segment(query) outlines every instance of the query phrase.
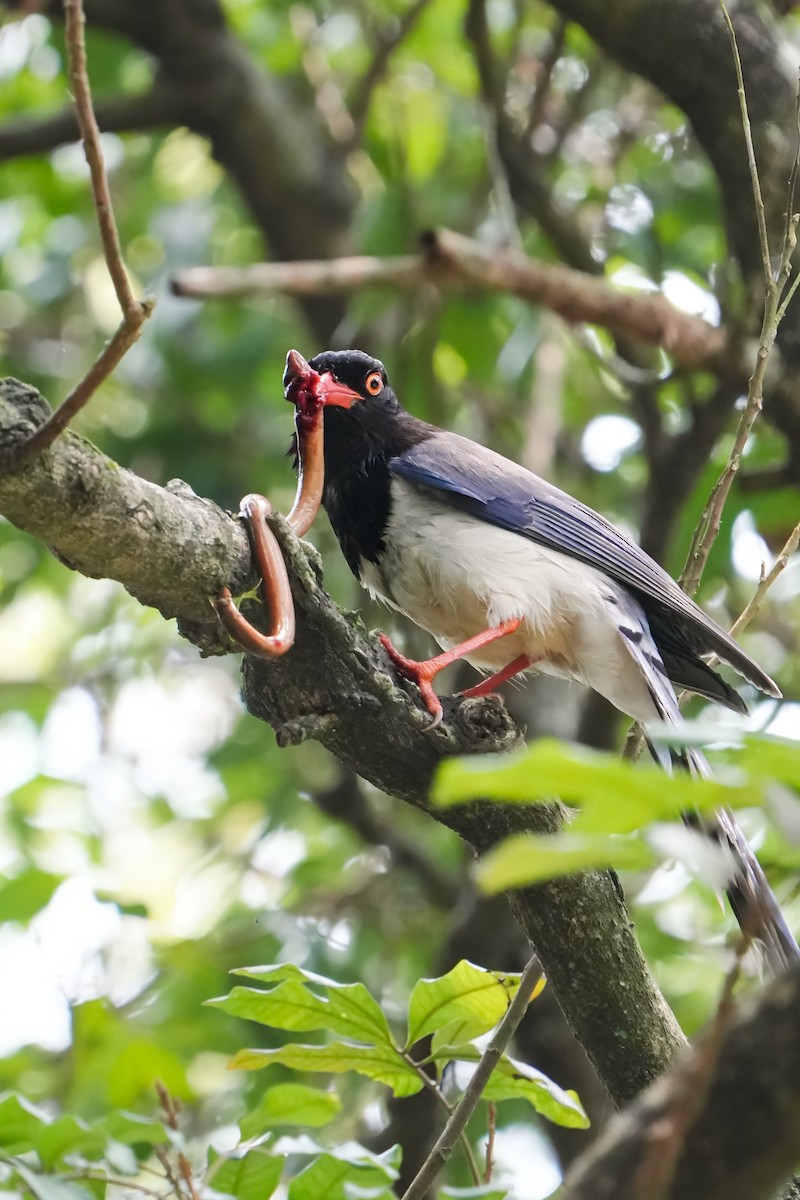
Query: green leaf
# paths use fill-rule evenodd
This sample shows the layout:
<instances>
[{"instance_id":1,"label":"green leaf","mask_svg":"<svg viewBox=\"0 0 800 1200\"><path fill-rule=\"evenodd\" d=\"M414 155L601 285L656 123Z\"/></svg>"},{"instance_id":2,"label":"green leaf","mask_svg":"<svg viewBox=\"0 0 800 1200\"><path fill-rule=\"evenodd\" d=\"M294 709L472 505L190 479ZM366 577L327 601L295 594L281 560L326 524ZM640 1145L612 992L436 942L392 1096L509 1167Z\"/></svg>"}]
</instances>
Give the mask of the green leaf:
<instances>
[{"instance_id":1,"label":"green leaf","mask_svg":"<svg viewBox=\"0 0 800 1200\"><path fill-rule=\"evenodd\" d=\"M540 1115L556 1124L571 1128L587 1128L590 1122L575 1092L562 1089L544 1074L525 1064L504 1056L493 1072L483 1093L483 1099L496 1102L511 1099L526 1099Z\"/></svg>"},{"instance_id":2,"label":"green leaf","mask_svg":"<svg viewBox=\"0 0 800 1200\"><path fill-rule=\"evenodd\" d=\"M8 1093L0 1098L0 1145L7 1154L17 1154L24 1153L35 1148L37 1140L47 1123L46 1115L22 1097L14 1093Z\"/></svg>"},{"instance_id":3,"label":"green leaf","mask_svg":"<svg viewBox=\"0 0 800 1200\"><path fill-rule=\"evenodd\" d=\"M10 879L0 884L0 923L13 921L25 924L47 905L56 889L62 881L62 877L34 867L29 867Z\"/></svg>"},{"instance_id":4,"label":"green leaf","mask_svg":"<svg viewBox=\"0 0 800 1200\"><path fill-rule=\"evenodd\" d=\"M239 1200L267 1200L274 1193L280 1181L285 1159L281 1156L271 1155L261 1147L246 1152L241 1159L226 1159L213 1173L211 1181L214 1191L221 1192L235 1197Z\"/></svg>"},{"instance_id":5,"label":"green leaf","mask_svg":"<svg viewBox=\"0 0 800 1200\"><path fill-rule=\"evenodd\" d=\"M264 1094L257 1108L245 1116L239 1123L242 1141L258 1137L278 1126L293 1125L315 1128L328 1124L340 1111L341 1103L337 1095L301 1084L285 1083L269 1088Z\"/></svg>"},{"instance_id":6,"label":"green leaf","mask_svg":"<svg viewBox=\"0 0 800 1200\"><path fill-rule=\"evenodd\" d=\"M576 1093L561 1088L540 1071L504 1055L497 1064L482 1094L483 1100L525 1099L543 1116L557 1124L575 1128L587 1128L589 1121ZM443 1064L453 1061L477 1063L481 1057L481 1051L472 1044L441 1046L432 1057L438 1063Z\"/></svg>"},{"instance_id":7,"label":"green leaf","mask_svg":"<svg viewBox=\"0 0 800 1200\"><path fill-rule=\"evenodd\" d=\"M393 1147L382 1155L371 1154L362 1147L351 1144L345 1144L334 1151L320 1155L292 1180L288 1190L288 1200L353 1200L354 1196L370 1193L383 1194L384 1189L388 1191L398 1176L399 1156L398 1147Z\"/></svg>"},{"instance_id":8,"label":"green leaf","mask_svg":"<svg viewBox=\"0 0 800 1200\"><path fill-rule=\"evenodd\" d=\"M92 1125L92 1129L101 1132L108 1138L126 1145L144 1144L153 1145L168 1143L171 1139L170 1132L162 1122L148 1117L122 1110L114 1110Z\"/></svg>"},{"instance_id":9,"label":"green leaf","mask_svg":"<svg viewBox=\"0 0 800 1200\"><path fill-rule=\"evenodd\" d=\"M426 1035L451 1026L457 1035L453 1040L469 1040L493 1028L505 1013L519 986L519 975L487 971L462 959L450 972L440 978L420 980L413 989L409 1003L407 1048Z\"/></svg>"},{"instance_id":10,"label":"green leaf","mask_svg":"<svg viewBox=\"0 0 800 1200\"><path fill-rule=\"evenodd\" d=\"M343 985L290 964L280 964L275 966L240 970L235 973L263 982L274 982L278 985L268 991L241 987L234 988L228 996L207 1002L233 1015L276 1028L294 1031L326 1030L359 1041L392 1046L391 1034L385 1014L362 983Z\"/></svg>"},{"instance_id":11,"label":"green leaf","mask_svg":"<svg viewBox=\"0 0 800 1200\"><path fill-rule=\"evenodd\" d=\"M434 803L441 807L472 801L476 795L505 802L538 803L558 797L566 803L580 804L580 810L570 829L582 833L621 833L635 830L652 821L674 819L687 810L707 811L726 806L760 803L762 789L743 783L735 785L716 779L695 779L686 774L675 774L665 788L663 772L655 766L628 763L617 756L561 743L551 739L540 739L516 755L446 760L438 771L433 793Z\"/></svg>"},{"instance_id":12,"label":"green leaf","mask_svg":"<svg viewBox=\"0 0 800 1200\"><path fill-rule=\"evenodd\" d=\"M732 761L739 767L746 770L752 777L770 778L800 791L800 747L797 742L763 735L751 736L745 738L743 748L732 755Z\"/></svg>"},{"instance_id":13,"label":"green leaf","mask_svg":"<svg viewBox=\"0 0 800 1200\"><path fill-rule=\"evenodd\" d=\"M240 1050L230 1064L232 1068L252 1070L278 1063L295 1070L339 1073L354 1071L391 1088L396 1096L409 1096L420 1090L423 1085L416 1071L406 1062L398 1051L391 1047L371 1047L341 1043L333 1043L323 1046L294 1044L270 1049Z\"/></svg>"},{"instance_id":14,"label":"green leaf","mask_svg":"<svg viewBox=\"0 0 800 1200\"><path fill-rule=\"evenodd\" d=\"M608 835L577 835L570 829L555 835L519 834L501 842L480 860L476 869L477 880L481 889L490 894L579 871L610 866L621 868L640 869L650 865L657 859L654 851L639 837L616 837Z\"/></svg>"},{"instance_id":15,"label":"green leaf","mask_svg":"<svg viewBox=\"0 0 800 1200\"><path fill-rule=\"evenodd\" d=\"M56 1176L37 1173L16 1161L13 1168L30 1190L37 1200L88 1200L88 1193L83 1187L74 1182L61 1179Z\"/></svg>"},{"instance_id":16,"label":"green leaf","mask_svg":"<svg viewBox=\"0 0 800 1200\"><path fill-rule=\"evenodd\" d=\"M42 1129L36 1140L36 1149L40 1160L44 1168L49 1170L67 1153L79 1151L87 1158L94 1159L101 1157L105 1150L107 1139L102 1131L90 1127L84 1122L70 1114L64 1114Z\"/></svg>"}]
</instances>

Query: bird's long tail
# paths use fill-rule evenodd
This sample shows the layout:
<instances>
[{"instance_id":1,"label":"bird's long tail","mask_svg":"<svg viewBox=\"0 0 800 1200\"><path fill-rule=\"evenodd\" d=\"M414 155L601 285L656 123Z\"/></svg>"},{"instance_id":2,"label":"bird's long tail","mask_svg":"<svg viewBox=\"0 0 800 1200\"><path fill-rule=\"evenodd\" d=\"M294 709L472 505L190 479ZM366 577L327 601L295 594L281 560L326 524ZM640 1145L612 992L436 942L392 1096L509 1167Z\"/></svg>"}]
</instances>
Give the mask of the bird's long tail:
<instances>
[{"instance_id":1,"label":"bird's long tail","mask_svg":"<svg viewBox=\"0 0 800 1200\"><path fill-rule=\"evenodd\" d=\"M800 961L800 948L786 922L776 898L754 853L733 814L727 810L721 810L709 821L701 820L694 814L686 814L684 819L691 827L700 829L727 850L732 858L732 869L725 890L732 910L743 933L761 944L770 969L777 975ZM620 630L631 655L643 673L661 722L680 726L683 721L675 692L668 678L644 614L631 597L628 616L635 625L636 636L632 636L626 622L620 622ZM713 774L705 756L694 747L677 749L654 743L645 734L647 745L654 759L669 773L677 766L703 779Z\"/></svg>"}]
</instances>

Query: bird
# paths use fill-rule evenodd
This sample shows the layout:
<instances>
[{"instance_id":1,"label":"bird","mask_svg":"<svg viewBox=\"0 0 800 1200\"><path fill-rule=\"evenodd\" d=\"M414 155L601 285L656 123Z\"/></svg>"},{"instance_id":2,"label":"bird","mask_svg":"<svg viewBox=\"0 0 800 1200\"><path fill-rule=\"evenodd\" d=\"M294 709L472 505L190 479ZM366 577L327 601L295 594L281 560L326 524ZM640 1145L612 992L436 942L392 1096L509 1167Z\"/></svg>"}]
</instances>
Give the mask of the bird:
<instances>
[{"instance_id":1,"label":"bird","mask_svg":"<svg viewBox=\"0 0 800 1200\"><path fill-rule=\"evenodd\" d=\"M324 351L306 362L297 351L289 351L283 383L288 400L311 395L322 405L324 425L324 483L321 500L349 567L368 592L430 633L444 652L422 662L403 656L384 634L380 639L399 673L419 686L433 728L442 720L442 704L432 685L440 670L461 657L489 676L462 695L488 695L509 678L533 670L584 683L642 725L652 757L669 773L676 762L700 777L711 774L706 758L694 747L675 749L646 737L649 724L682 722L676 689L682 688L741 713L748 711L740 695L702 656L714 654L767 696L780 698L779 687L737 643L690 598L658 563L603 516L522 466L469 439L421 420L402 407L381 361L358 349ZM797 961L800 952L755 857L731 814L721 813L714 833L732 852L737 866L726 887L734 912L746 933L756 926L775 964Z\"/></svg>"}]
</instances>

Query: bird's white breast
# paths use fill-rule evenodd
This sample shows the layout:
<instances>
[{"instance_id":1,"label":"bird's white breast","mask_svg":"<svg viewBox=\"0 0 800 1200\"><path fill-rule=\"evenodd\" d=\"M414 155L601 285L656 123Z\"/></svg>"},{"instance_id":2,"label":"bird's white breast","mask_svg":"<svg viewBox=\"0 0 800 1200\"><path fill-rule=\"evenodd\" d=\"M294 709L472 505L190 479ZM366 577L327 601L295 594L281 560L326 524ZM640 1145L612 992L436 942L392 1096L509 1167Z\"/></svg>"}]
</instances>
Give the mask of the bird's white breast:
<instances>
[{"instance_id":1,"label":"bird's white breast","mask_svg":"<svg viewBox=\"0 0 800 1200\"><path fill-rule=\"evenodd\" d=\"M642 689L618 630L619 587L601 572L561 552L540 545L516 533L489 524L459 511L397 478L392 481L392 509L385 536L385 551L378 566L362 560L361 579L370 592L399 610L430 633L445 647L453 646L486 629L515 618L522 618L520 629L468 658L479 669L497 670L522 654L539 660L542 669L590 684L631 715L652 716L650 699ZM635 694L622 696L631 686Z\"/></svg>"}]
</instances>

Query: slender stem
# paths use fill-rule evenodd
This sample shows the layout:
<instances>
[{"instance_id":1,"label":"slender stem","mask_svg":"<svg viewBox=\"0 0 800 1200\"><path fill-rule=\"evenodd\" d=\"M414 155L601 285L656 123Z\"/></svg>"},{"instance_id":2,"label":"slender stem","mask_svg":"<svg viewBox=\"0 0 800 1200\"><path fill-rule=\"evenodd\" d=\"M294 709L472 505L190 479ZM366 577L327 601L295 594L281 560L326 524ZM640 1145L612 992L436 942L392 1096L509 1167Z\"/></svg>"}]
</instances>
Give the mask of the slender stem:
<instances>
[{"instance_id":1,"label":"slender stem","mask_svg":"<svg viewBox=\"0 0 800 1200\"><path fill-rule=\"evenodd\" d=\"M774 284L770 260L770 254L765 212L753 142L745 91L742 67L734 27L724 0L719 1L730 39L736 74L742 126L744 133L752 188L754 196L765 285L769 288Z\"/></svg>"},{"instance_id":2,"label":"slender stem","mask_svg":"<svg viewBox=\"0 0 800 1200\"><path fill-rule=\"evenodd\" d=\"M492 1180L494 1165L494 1154L496 1135L496 1107L495 1103L490 1101L488 1105L488 1124L484 1178L484 1183L489 1184Z\"/></svg>"},{"instance_id":3,"label":"slender stem","mask_svg":"<svg viewBox=\"0 0 800 1200\"><path fill-rule=\"evenodd\" d=\"M800 545L800 523L798 523L790 535L777 557L771 569L760 581L752 597L742 612L730 628L730 634L735 637L744 629L757 614L761 607L768 591L786 567L790 558L797 550Z\"/></svg>"},{"instance_id":4,"label":"slender stem","mask_svg":"<svg viewBox=\"0 0 800 1200\"><path fill-rule=\"evenodd\" d=\"M122 312L126 316L138 308L138 302L133 294L122 258L119 237L115 221L100 140L100 133L93 108L87 68L84 31L85 19L82 0L64 0L65 24L65 36L68 58L68 73L74 100L76 115L91 178L91 187L104 254L108 268Z\"/></svg>"},{"instance_id":5,"label":"slender stem","mask_svg":"<svg viewBox=\"0 0 800 1200\"><path fill-rule=\"evenodd\" d=\"M506 1049L526 1010L535 984L541 973L540 961L534 956L527 964L522 973L518 990L482 1056L466 1088L436 1143L401 1200L421 1200L453 1153L454 1147L463 1134L493 1071Z\"/></svg>"},{"instance_id":6,"label":"slender stem","mask_svg":"<svg viewBox=\"0 0 800 1200\"><path fill-rule=\"evenodd\" d=\"M19 468L32 457L42 452L65 430L75 416L85 405L103 381L110 375L139 336L142 324L154 307L154 300L148 298L140 305L141 317L135 321L125 318L84 377L74 387L63 402L20 449L14 465Z\"/></svg>"},{"instance_id":7,"label":"slender stem","mask_svg":"<svg viewBox=\"0 0 800 1200\"><path fill-rule=\"evenodd\" d=\"M124 317L121 324L82 380L74 387L64 402L20 449L15 466L20 465L52 444L115 368L139 336L143 325L155 306L152 298L139 303L133 294L122 258L119 237L115 221L100 140L100 134L93 107L88 77L84 34L85 20L82 0L64 0L65 28L69 78L74 98L75 112L90 173L91 189L105 260Z\"/></svg>"},{"instance_id":8,"label":"slender stem","mask_svg":"<svg viewBox=\"0 0 800 1200\"><path fill-rule=\"evenodd\" d=\"M407 1052L401 1051L402 1055L408 1064L416 1071L424 1085L444 1108L450 1117L454 1111L453 1105L447 1100L438 1084L424 1071L422 1063L417 1062ZM464 1154L473 1181L476 1186L480 1185L482 1181L481 1173L471 1146L463 1130L458 1138L458 1142Z\"/></svg>"}]
</instances>

